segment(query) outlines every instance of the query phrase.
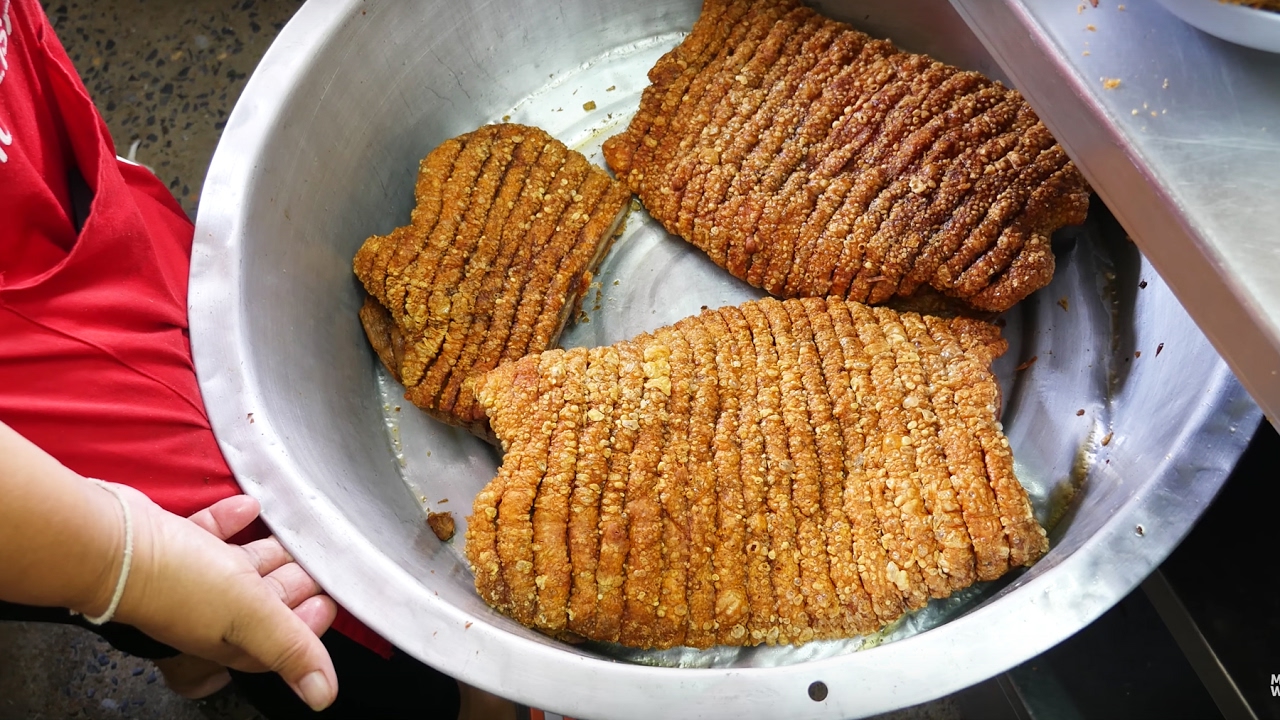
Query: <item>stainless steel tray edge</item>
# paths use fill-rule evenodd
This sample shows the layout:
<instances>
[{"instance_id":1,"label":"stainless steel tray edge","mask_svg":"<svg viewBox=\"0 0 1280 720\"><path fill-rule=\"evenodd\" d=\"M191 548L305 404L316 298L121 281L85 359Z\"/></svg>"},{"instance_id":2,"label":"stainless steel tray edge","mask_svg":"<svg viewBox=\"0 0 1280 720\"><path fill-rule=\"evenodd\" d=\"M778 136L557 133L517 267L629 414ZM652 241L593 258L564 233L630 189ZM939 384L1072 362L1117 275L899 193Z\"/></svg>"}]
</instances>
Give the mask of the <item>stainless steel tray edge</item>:
<instances>
[{"instance_id":1,"label":"stainless steel tray edge","mask_svg":"<svg viewBox=\"0 0 1280 720\"><path fill-rule=\"evenodd\" d=\"M1280 258L1275 220L1280 210L1280 57L1241 48L1199 33L1150 0L1088 7L1086 2L1029 3L1024 0L951 0L953 6L1020 90L1219 351L1273 423L1280 415ZM1106 80L1119 80L1119 86L1108 90Z\"/></svg>"}]
</instances>

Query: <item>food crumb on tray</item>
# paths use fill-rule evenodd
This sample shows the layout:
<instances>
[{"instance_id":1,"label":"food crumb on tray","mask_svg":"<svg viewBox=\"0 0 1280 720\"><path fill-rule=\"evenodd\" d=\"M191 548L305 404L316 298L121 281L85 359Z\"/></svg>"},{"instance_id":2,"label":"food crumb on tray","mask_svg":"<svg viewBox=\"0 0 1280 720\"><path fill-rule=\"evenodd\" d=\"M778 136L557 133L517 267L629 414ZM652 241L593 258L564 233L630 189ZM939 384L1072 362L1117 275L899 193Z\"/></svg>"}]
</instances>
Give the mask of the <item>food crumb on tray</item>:
<instances>
[{"instance_id":1,"label":"food crumb on tray","mask_svg":"<svg viewBox=\"0 0 1280 720\"><path fill-rule=\"evenodd\" d=\"M456 527L454 519L451 512L440 512L442 513L429 512L427 518L427 524L440 541L447 542L454 536Z\"/></svg>"}]
</instances>

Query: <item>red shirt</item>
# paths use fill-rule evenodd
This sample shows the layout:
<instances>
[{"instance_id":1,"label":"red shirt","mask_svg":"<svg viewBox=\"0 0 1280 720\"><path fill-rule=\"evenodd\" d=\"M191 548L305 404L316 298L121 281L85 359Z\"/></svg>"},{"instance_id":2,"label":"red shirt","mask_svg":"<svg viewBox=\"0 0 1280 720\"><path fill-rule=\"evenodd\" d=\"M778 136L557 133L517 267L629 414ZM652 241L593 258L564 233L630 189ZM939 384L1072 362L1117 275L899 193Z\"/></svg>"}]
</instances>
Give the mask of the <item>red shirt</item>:
<instances>
[{"instance_id":1,"label":"red shirt","mask_svg":"<svg viewBox=\"0 0 1280 720\"><path fill-rule=\"evenodd\" d=\"M36 0L0 0L0 419L80 475L132 485L171 512L185 516L240 491L218 447L204 409L191 358L187 332L187 284L193 225L164 185L144 168L117 160L111 136ZM343 613L334 626L386 655L390 646ZM92 203L77 214L76 195L91 196Z\"/></svg>"},{"instance_id":2,"label":"red shirt","mask_svg":"<svg viewBox=\"0 0 1280 720\"><path fill-rule=\"evenodd\" d=\"M145 169L118 162L110 135L35 0L0 1L4 40L0 42L0 189L0 378L0 419L78 473L135 486L170 511L186 516L239 490L217 446L205 414L190 356L186 316L187 273L193 232L190 221L165 187ZM94 198L77 234L70 189L72 173L79 173Z\"/></svg>"}]
</instances>

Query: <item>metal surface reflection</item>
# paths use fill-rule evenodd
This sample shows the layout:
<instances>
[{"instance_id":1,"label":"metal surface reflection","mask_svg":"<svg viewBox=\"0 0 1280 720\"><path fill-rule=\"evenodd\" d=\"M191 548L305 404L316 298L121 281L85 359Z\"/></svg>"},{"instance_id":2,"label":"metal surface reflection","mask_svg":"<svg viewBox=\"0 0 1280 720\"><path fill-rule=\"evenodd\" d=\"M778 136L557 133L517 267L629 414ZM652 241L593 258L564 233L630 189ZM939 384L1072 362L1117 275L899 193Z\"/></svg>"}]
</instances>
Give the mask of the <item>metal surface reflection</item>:
<instances>
[{"instance_id":1,"label":"metal surface reflection","mask_svg":"<svg viewBox=\"0 0 1280 720\"><path fill-rule=\"evenodd\" d=\"M694 22L697 2L413 3L314 0L306 5L268 53L231 117L209 173L198 223L191 284L192 342L210 416L229 462L284 543L342 604L405 651L472 684L535 706L587 717L852 717L915 704L977 682L1037 654L1082 627L1127 593L1167 555L1219 488L1257 420L1258 411L1149 265L1101 220L1058 238L1059 277L1005 318L1012 349L998 368L1005 392L1005 425L1041 518L1055 520L1050 554L1032 569L915 614L861 653L859 641L786 648L645 653L555 642L495 614L476 596L459 547L438 542L423 523L423 504L465 515L474 492L492 477L498 454L463 432L435 423L402 401L379 373L355 315L362 297L349 260L368 234L388 231L408 216L417 161L441 140L505 116L540 125L592 157L601 140L633 112L648 66ZM602 269L599 289L585 301L589 319L566 332L565 345L608 343L698 311L756 296L687 245L667 235L640 210ZM892 3L829 4L831 12L958 65L990 70L994 64L945 1ZM809 693L817 679L827 688L821 701Z\"/></svg>"}]
</instances>

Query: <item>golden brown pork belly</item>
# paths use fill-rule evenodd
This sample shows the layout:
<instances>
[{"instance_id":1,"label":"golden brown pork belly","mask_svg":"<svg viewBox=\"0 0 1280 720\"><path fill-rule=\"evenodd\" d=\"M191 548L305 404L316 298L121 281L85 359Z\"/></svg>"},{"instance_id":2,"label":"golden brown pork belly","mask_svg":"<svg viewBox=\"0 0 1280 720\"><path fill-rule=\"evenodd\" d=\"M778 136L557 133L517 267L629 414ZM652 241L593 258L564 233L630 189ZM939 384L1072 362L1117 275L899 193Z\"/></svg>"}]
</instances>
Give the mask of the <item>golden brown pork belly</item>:
<instances>
[{"instance_id":1,"label":"golden brown pork belly","mask_svg":"<svg viewBox=\"0 0 1280 720\"><path fill-rule=\"evenodd\" d=\"M411 222L387 235L369 237L354 257L354 269L369 295L360 314L366 333L383 363L407 389L405 398L439 419L486 434L486 416L476 407L468 379L499 364L551 348L588 289L593 271L620 230L631 199L627 188L540 129L512 124L488 125L442 144L421 161Z\"/></svg>"},{"instance_id":2,"label":"golden brown pork belly","mask_svg":"<svg viewBox=\"0 0 1280 720\"><path fill-rule=\"evenodd\" d=\"M734 275L779 297L839 297L876 304L929 287L983 310L1003 311L1050 281L1055 266L1049 237L1056 228L1084 221L1089 192L1085 181L1019 93L985 78L897 48L821 16L794 0L707 0L692 32L649 71L651 82L628 129L604 143L605 159L658 221L705 252Z\"/></svg>"},{"instance_id":3,"label":"golden brown pork belly","mask_svg":"<svg viewBox=\"0 0 1280 720\"><path fill-rule=\"evenodd\" d=\"M1047 539L1013 470L1011 451L997 419L998 387L988 366L1008 347L994 326L969 319L943 319L870 307L836 298L756 301L704 313L610 347L545 351L500 367L476 379L476 395L506 453L497 477L476 497L465 546L480 596L497 609L534 629L638 647L789 644L868 634L935 599L1037 560L1047 551Z\"/></svg>"}]
</instances>

